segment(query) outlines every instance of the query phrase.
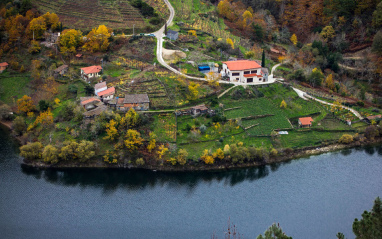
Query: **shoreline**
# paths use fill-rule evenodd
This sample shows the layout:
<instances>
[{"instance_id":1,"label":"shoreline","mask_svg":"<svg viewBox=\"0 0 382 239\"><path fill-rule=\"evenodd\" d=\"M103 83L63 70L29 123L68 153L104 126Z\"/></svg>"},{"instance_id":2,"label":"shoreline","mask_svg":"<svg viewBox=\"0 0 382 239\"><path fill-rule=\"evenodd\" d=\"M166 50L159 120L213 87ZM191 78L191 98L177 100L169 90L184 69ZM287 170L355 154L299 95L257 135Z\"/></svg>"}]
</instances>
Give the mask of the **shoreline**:
<instances>
[{"instance_id":1,"label":"shoreline","mask_svg":"<svg viewBox=\"0 0 382 239\"><path fill-rule=\"evenodd\" d=\"M57 169L55 170L64 169L115 169L130 170L139 169L163 172L210 172L219 171L240 169L263 166L275 164L312 156L332 152L340 151L340 150L378 144L382 142L382 138L379 138L373 141L367 141L363 143L357 141L349 144L335 144L319 147L308 147L297 149L291 154L271 158L263 163L257 162L246 163L235 165L228 164L216 165L196 165L179 166L181 165L174 166L170 165L154 166L149 165L145 166L140 166L130 165L126 166L119 164L107 164L103 162L91 162L79 164L80 163L67 163L52 165L41 162L23 160L21 164L22 167L28 167L40 169Z\"/></svg>"},{"instance_id":2,"label":"shoreline","mask_svg":"<svg viewBox=\"0 0 382 239\"><path fill-rule=\"evenodd\" d=\"M41 169L120 169L124 170L135 169L140 169L153 171L168 172L208 172L230 170L255 167L270 165L276 163L280 163L321 154L347 149L370 145L374 145L382 142L382 137L371 141L360 142L358 141L347 144L338 144L338 143L322 146L312 146L296 149L291 153L287 155L283 155L274 157L270 157L267 161L261 162L251 162L235 165L230 164L210 165L206 165L202 164L198 165L188 165L182 166L178 165L174 166L170 165L162 165L158 166L148 165L144 166L128 165L123 165L123 163L115 164L108 164L102 161L98 161L92 160L86 163L68 162L60 163L53 165L38 161L31 161L23 159L21 163L21 167L27 167ZM0 126L5 128L10 132L12 132L11 121L0 121ZM10 135L17 143L21 145L20 139L11 134Z\"/></svg>"}]
</instances>

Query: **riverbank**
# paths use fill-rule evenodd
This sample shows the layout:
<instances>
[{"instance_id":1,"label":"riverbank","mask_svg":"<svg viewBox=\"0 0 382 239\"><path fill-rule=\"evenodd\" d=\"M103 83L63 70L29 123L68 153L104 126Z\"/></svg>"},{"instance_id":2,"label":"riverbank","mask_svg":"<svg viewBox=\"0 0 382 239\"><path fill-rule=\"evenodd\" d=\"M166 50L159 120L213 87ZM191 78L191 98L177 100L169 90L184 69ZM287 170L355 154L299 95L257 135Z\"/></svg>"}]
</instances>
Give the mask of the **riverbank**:
<instances>
[{"instance_id":1,"label":"riverbank","mask_svg":"<svg viewBox=\"0 0 382 239\"><path fill-rule=\"evenodd\" d=\"M204 171L220 171L237 169L255 167L290 161L293 160L331 152L363 146L374 145L382 143L382 138L378 138L371 141L365 141L362 143L358 141L348 144L335 144L319 147L307 147L295 150L288 154L271 157L267 160L262 162L254 162L238 164L224 164L224 163L217 165L187 165L181 166L179 165L173 166L169 164L157 166L150 165L138 166L130 164L111 164L105 163L99 160L92 160L85 163L61 162L53 165L38 161L27 160L23 159L22 167L30 167L42 169L71 169L78 168L89 169L93 168L116 169L144 169L153 171L170 172L181 172Z\"/></svg>"}]
</instances>

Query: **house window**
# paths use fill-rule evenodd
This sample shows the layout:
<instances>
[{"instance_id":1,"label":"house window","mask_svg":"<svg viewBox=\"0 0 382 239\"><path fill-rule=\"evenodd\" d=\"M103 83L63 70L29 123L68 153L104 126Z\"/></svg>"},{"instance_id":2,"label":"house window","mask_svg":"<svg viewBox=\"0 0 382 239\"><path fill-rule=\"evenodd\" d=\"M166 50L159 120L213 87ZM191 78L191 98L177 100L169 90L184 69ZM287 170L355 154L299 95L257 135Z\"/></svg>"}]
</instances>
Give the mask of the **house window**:
<instances>
[{"instance_id":1,"label":"house window","mask_svg":"<svg viewBox=\"0 0 382 239\"><path fill-rule=\"evenodd\" d=\"M252 70L251 72L252 74L256 73L257 75L257 70Z\"/></svg>"},{"instance_id":2,"label":"house window","mask_svg":"<svg viewBox=\"0 0 382 239\"><path fill-rule=\"evenodd\" d=\"M236 81L239 81L239 78L236 78Z\"/></svg>"},{"instance_id":3,"label":"house window","mask_svg":"<svg viewBox=\"0 0 382 239\"><path fill-rule=\"evenodd\" d=\"M232 73L232 76L239 76L241 74L239 73Z\"/></svg>"},{"instance_id":4,"label":"house window","mask_svg":"<svg viewBox=\"0 0 382 239\"><path fill-rule=\"evenodd\" d=\"M253 82L253 78L247 78L247 83L252 83Z\"/></svg>"},{"instance_id":5,"label":"house window","mask_svg":"<svg viewBox=\"0 0 382 239\"><path fill-rule=\"evenodd\" d=\"M244 74L250 74L250 71L244 71Z\"/></svg>"}]
</instances>

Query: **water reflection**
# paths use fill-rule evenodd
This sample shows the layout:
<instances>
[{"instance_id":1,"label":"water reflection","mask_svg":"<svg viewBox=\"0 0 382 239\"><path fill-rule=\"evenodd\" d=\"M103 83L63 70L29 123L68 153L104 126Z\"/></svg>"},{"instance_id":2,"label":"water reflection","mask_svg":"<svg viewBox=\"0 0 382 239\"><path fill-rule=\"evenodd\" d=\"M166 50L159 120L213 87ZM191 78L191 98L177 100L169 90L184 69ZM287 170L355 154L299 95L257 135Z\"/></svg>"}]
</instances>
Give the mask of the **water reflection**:
<instances>
[{"instance_id":1,"label":"water reflection","mask_svg":"<svg viewBox=\"0 0 382 239\"><path fill-rule=\"evenodd\" d=\"M245 181L252 181L267 177L271 173L275 172L285 164L291 163L291 161L281 163L258 167L218 172L176 172L170 173L158 172L154 172L146 170L89 169L76 169L54 170L53 169L43 170L32 168L25 166L22 167L22 172L37 179L43 179L50 183L59 185L68 186L94 187L103 189L105 193L112 192L119 188L125 188L129 190L142 190L159 186L173 188L184 188L191 191L201 183L222 182L226 185L234 186ZM382 145L359 148L355 150L362 150L368 154L372 155L376 152L382 156ZM337 152L346 156L352 153L352 149L347 149Z\"/></svg>"},{"instance_id":2,"label":"water reflection","mask_svg":"<svg viewBox=\"0 0 382 239\"><path fill-rule=\"evenodd\" d=\"M221 182L227 185L234 186L246 180L251 181L266 177L269 173L270 168L273 172L278 169L278 165L271 166L265 166L243 169L218 172L177 172L173 173L155 172L144 170L127 170L105 169L74 169L56 170L52 169L44 170L37 169L26 166L22 166L22 172L37 179L43 179L50 183L67 186L96 187L102 188L106 191L113 191L119 188L126 188L130 190L141 190L158 186L166 186L172 188L184 187L190 190L194 188L200 183L209 183L214 181Z\"/></svg>"}]
</instances>

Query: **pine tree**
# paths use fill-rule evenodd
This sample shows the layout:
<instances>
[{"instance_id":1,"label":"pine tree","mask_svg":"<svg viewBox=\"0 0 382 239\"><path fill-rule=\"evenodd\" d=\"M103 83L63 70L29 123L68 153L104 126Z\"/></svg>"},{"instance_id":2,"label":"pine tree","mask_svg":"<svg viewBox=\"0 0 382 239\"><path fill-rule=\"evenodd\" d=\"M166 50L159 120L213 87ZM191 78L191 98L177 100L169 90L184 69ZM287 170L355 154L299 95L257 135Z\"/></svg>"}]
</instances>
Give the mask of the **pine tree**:
<instances>
[{"instance_id":1,"label":"pine tree","mask_svg":"<svg viewBox=\"0 0 382 239\"><path fill-rule=\"evenodd\" d=\"M263 48L262 57L262 61L261 66L264 67L265 67L265 52Z\"/></svg>"}]
</instances>

